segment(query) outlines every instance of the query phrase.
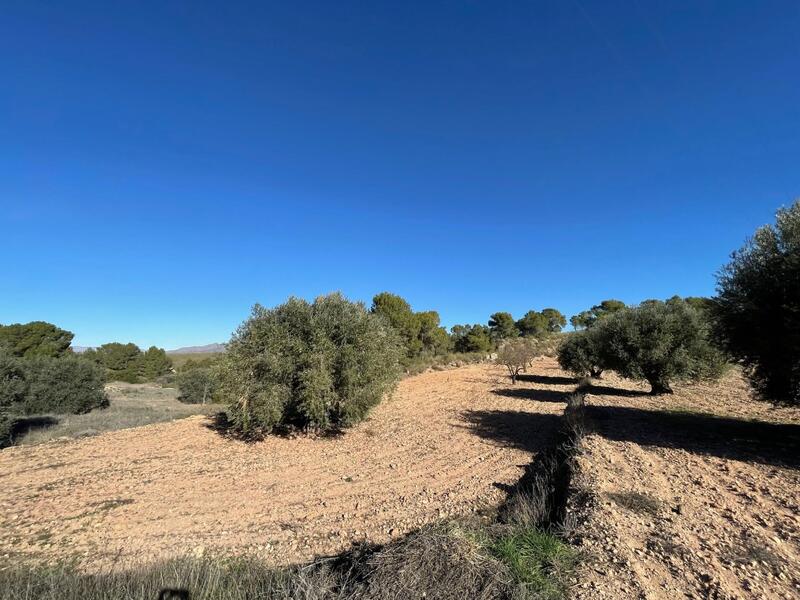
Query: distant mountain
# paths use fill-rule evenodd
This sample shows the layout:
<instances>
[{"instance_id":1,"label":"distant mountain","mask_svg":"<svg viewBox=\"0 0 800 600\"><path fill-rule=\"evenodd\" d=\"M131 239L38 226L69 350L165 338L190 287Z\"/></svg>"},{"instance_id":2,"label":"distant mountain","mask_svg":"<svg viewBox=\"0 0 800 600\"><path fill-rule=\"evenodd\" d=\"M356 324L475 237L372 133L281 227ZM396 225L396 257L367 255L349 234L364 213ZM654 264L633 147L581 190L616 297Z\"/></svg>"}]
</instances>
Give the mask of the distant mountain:
<instances>
[{"instance_id":1,"label":"distant mountain","mask_svg":"<svg viewBox=\"0 0 800 600\"><path fill-rule=\"evenodd\" d=\"M71 346L72 351L79 354L91 349L94 349L94 347L82 346Z\"/></svg>"},{"instance_id":2,"label":"distant mountain","mask_svg":"<svg viewBox=\"0 0 800 600\"><path fill-rule=\"evenodd\" d=\"M226 347L225 344L216 343L206 344L208 345L184 347L173 350L167 351L167 354L191 354L214 353L224 352Z\"/></svg>"}]
</instances>

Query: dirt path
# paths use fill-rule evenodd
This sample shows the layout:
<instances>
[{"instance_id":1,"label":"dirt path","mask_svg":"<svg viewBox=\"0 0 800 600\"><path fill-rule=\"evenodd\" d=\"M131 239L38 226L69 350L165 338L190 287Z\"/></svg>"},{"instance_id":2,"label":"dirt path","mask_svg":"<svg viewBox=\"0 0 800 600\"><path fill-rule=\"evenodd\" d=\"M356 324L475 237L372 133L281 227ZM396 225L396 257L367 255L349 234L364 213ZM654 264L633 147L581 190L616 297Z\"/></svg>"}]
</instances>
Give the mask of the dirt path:
<instances>
[{"instance_id":1,"label":"dirt path","mask_svg":"<svg viewBox=\"0 0 800 600\"><path fill-rule=\"evenodd\" d=\"M516 482L535 451L548 441L562 409L561 394L575 386L549 360L536 367L533 376L512 388L497 366L479 365L420 375L402 381L395 395L372 412L368 420L335 439L273 438L253 445L227 439L207 428L208 418L200 417L113 432L88 439L50 442L34 447L9 448L0 452L0 555L39 558L83 557L87 569L150 561L174 555L229 550L254 553L280 565L340 551L359 539L382 542L443 516L465 514L497 503L505 496L501 486Z\"/></svg>"},{"instance_id":2,"label":"dirt path","mask_svg":"<svg viewBox=\"0 0 800 600\"><path fill-rule=\"evenodd\" d=\"M641 388L610 375L597 392L587 397L590 430L580 462L583 485L590 489L593 502L585 509L577 535L592 558L579 586L577 598L640 598L664 600L678 598L745 599L754 598L800 598L800 410L778 409L748 400L748 387L737 373L731 373L721 384L681 387L673 397L652 398L638 394Z\"/></svg>"}]
</instances>

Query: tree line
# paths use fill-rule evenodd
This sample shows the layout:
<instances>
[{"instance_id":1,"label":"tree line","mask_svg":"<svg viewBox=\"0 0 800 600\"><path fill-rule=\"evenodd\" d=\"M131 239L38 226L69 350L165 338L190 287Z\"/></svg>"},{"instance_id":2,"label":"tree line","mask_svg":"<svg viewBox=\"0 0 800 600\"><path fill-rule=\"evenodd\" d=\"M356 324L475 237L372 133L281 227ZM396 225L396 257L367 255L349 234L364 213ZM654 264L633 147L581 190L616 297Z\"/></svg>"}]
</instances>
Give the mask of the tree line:
<instances>
[{"instance_id":1,"label":"tree line","mask_svg":"<svg viewBox=\"0 0 800 600\"><path fill-rule=\"evenodd\" d=\"M506 365L513 380L566 324L565 316L556 309L531 310L517 320L509 312L493 312L486 324L454 325L448 333L436 311L415 312L404 298L384 291L374 297L370 308L334 293L309 302L295 297L272 309L257 305L231 338L225 354L211 364L194 365L180 374L181 399L190 402L225 400L232 426L245 435L255 435L285 428L334 429L356 423L393 388L403 370L412 360L455 352L486 354L497 351L499 361ZM606 300L569 319L576 331L563 336L557 354L563 369L597 378L607 369L626 377L649 382L653 393L669 393L675 381L719 378L727 361L741 365L757 396L778 404L800 404L800 201L777 213L776 223L759 228L717 276L717 295L712 298L669 298L628 306L618 300ZM133 381L154 378L172 370L165 351L153 347L144 352L132 344L107 344L78 357L69 351L72 334L45 322L22 324L0 326L0 418L11 410L42 411L56 405L80 412L106 402L101 383L107 378Z\"/></svg>"}]
</instances>

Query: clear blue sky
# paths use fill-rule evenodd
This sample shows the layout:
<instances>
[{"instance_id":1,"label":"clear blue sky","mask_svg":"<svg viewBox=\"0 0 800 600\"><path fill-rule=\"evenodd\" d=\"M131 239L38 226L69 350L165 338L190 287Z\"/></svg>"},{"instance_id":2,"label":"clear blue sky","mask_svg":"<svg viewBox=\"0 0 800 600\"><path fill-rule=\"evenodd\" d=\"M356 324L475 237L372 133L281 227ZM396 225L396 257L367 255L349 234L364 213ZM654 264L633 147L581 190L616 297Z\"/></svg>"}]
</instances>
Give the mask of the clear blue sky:
<instances>
[{"instance_id":1,"label":"clear blue sky","mask_svg":"<svg viewBox=\"0 0 800 600\"><path fill-rule=\"evenodd\" d=\"M485 321L493 310L523 311L553 306L570 315L608 296L636 303L644 298L712 294L715 271L757 226L772 220L774 211L800 194L800 2L755 1L591 2L587 0L415 2L23 2L3 2L0 11L0 323L45 319L76 332L75 344L92 345L115 340L168 347L226 340L256 301L272 306L292 294L309 298L334 290L368 302L377 291L390 290L407 297L416 309L437 309L446 324Z\"/></svg>"}]
</instances>

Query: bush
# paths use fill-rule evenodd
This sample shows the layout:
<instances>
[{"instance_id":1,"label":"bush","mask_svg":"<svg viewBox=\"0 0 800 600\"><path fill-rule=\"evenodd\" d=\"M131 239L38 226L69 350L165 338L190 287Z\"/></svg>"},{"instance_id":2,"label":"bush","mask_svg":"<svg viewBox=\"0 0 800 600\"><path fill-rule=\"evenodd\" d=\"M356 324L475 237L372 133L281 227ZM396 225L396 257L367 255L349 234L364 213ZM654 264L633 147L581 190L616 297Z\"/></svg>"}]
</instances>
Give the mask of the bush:
<instances>
[{"instance_id":1,"label":"bush","mask_svg":"<svg viewBox=\"0 0 800 600\"><path fill-rule=\"evenodd\" d=\"M278 427L298 427L306 429L327 429L355 424L394 387L399 376L400 340L395 330L381 316L368 312L361 303L351 303L339 293L317 298L313 304L293 297L273 310L255 306L249 319L242 324L233 337L221 365L223 391L229 399L229 416L233 425L243 434L264 433Z\"/></svg>"},{"instance_id":2,"label":"bush","mask_svg":"<svg viewBox=\"0 0 800 600\"><path fill-rule=\"evenodd\" d=\"M592 335L597 343L600 360L598 367L612 369L624 377L649 381L652 394L671 393L670 382L674 380L696 380L719 377L724 367L724 361L721 355L709 342L708 323L702 314L685 302L671 302L649 301L636 307L618 311L597 320L592 327Z\"/></svg>"},{"instance_id":3,"label":"bush","mask_svg":"<svg viewBox=\"0 0 800 600\"><path fill-rule=\"evenodd\" d=\"M593 378L600 378L603 370L598 337L593 329L587 329L567 335L558 349L557 358L560 366L563 370L571 372L579 376L589 376Z\"/></svg>"},{"instance_id":4,"label":"bush","mask_svg":"<svg viewBox=\"0 0 800 600\"><path fill-rule=\"evenodd\" d=\"M715 334L727 352L744 365L746 374L758 395L777 404L800 405L800 199L789 208L778 211L775 225L761 227L741 249L733 253L729 264L718 274L717 297L711 301L710 311L715 322Z\"/></svg>"},{"instance_id":5,"label":"bush","mask_svg":"<svg viewBox=\"0 0 800 600\"><path fill-rule=\"evenodd\" d=\"M104 390L104 374L102 369L93 363L74 356L66 356L58 359L39 357L25 362L25 374L30 387L21 407L23 413L30 414L53 412L79 414L88 412L93 409L109 406Z\"/></svg>"},{"instance_id":6,"label":"bush","mask_svg":"<svg viewBox=\"0 0 800 600\"><path fill-rule=\"evenodd\" d=\"M13 430L15 422L11 415L5 414L0 408L0 449L13 445Z\"/></svg>"},{"instance_id":7,"label":"bush","mask_svg":"<svg viewBox=\"0 0 800 600\"><path fill-rule=\"evenodd\" d=\"M0 411L7 409L24 401L28 393L29 385L27 377L25 372L24 361L18 358L0 350Z\"/></svg>"},{"instance_id":8,"label":"bush","mask_svg":"<svg viewBox=\"0 0 800 600\"><path fill-rule=\"evenodd\" d=\"M508 340L502 344L498 351L497 359L497 363L506 366L513 383L515 384L520 372L524 370L532 362L535 357L539 355L537 344L531 340L523 338Z\"/></svg>"},{"instance_id":9,"label":"bush","mask_svg":"<svg viewBox=\"0 0 800 600\"><path fill-rule=\"evenodd\" d=\"M184 403L195 404L204 404L215 401L219 386L215 375L210 368L195 368L190 370L180 372L176 377L176 383L179 391L178 400Z\"/></svg>"}]
</instances>

